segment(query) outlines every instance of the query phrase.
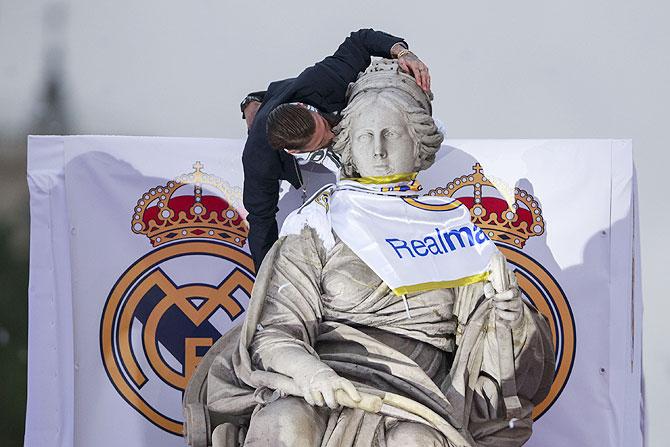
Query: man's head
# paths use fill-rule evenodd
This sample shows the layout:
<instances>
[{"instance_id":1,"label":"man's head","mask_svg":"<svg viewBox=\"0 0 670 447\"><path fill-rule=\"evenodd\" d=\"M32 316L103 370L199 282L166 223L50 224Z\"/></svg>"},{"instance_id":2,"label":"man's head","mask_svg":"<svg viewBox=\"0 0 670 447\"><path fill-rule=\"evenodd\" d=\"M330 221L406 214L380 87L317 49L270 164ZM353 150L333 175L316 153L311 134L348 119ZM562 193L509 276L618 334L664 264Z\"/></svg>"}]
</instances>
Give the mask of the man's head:
<instances>
[{"instance_id":1,"label":"man's head","mask_svg":"<svg viewBox=\"0 0 670 447\"><path fill-rule=\"evenodd\" d=\"M300 104L282 104L271 111L268 116L266 132L269 144L274 148L280 150L286 149L290 153L312 152L328 146L334 137L330 124L319 112L313 111Z\"/></svg>"}]
</instances>

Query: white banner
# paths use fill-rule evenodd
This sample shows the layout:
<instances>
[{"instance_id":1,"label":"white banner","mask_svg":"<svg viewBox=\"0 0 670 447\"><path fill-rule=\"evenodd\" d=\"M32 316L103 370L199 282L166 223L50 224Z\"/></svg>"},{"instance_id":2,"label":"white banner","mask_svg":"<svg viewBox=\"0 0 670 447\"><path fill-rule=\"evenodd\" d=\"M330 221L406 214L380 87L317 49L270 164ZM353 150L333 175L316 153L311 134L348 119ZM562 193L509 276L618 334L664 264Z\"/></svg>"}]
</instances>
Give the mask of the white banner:
<instances>
[{"instance_id":1,"label":"white banner","mask_svg":"<svg viewBox=\"0 0 670 447\"><path fill-rule=\"evenodd\" d=\"M30 137L28 174L31 197L31 254L28 405L25 446L183 446L181 400L187 378L212 341L243 318L255 272L245 246L246 226L241 200L241 140L120 137ZM643 423L641 385L641 309L634 179L631 142L615 140L454 140L444 146L434 167L419 176L425 193L455 197L471 208L473 221L496 242L516 270L524 296L549 318L557 354L556 379L548 398L538 406L531 446L594 445L643 446ZM310 193L334 178L316 166L304 171ZM282 197L280 219L301 202L300 193L292 191ZM508 202L517 205L516 216L506 214Z\"/></svg>"},{"instance_id":2,"label":"white banner","mask_svg":"<svg viewBox=\"0 0 670 447\"><path fill-rule=\"evenodd\" d=\"M399 296L424 291L468 285L485 280L489 274L490 262L496 250L495 246L483 230L472 224L470 210L458 200L443 196L416 196L421 188L416 181L364 185L350 180L341 180L331 194L329 201L329 215L333 232ZM401 191L387 191L390 189L401 189ZM408 191L402 188L413 188Z\"/></svg>"}]
</instances>

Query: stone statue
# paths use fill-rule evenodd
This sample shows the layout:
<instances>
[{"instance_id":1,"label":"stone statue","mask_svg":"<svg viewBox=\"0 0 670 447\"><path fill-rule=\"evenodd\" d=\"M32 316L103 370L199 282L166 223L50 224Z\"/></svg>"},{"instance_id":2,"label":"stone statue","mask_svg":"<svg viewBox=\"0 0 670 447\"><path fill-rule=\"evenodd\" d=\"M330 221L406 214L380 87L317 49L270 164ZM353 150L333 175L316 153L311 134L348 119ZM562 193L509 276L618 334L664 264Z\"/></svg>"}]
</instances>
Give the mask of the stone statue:
<instances>
[{"instance_id":1,"label":"stone statue","mask_svg":"<svg viewBox=\"0 0 670 447\"><path fill-rule=\"evenodd\" d=\"M477 232L459 238L461 246L439 235L408 243L398 238L376 239L375 231L396 218L397 207L418 205L453 211L459 204L422 201L414 173L431 165L443 139L432 120L430 100L409 76L399 72L395 63L383 60L372 65L349 90L349 105L344 111L333 149L341 155L343 180L321 191L288 218L280 236L260 268L245 322L216 342L195 373L184 398L187 439L192 446L397 446L521 446L532 433L531 409L547 395L554 374L554 355L548 324L538 312L523 302L513 274L493 244ZM482 255L467 259L476 264L486 251L492 250L485 276L471 275L467 281L444 282L444 286L390 287L398 268L399 262L441 262L458 249L479 249ZM373 258L355 242L366 237L354 228L371 228L368 245L380 253L386 241L393 249L387 263ZM360 213L356 200L345 210L345 191L370 197L375 207L380 199L381 212ZM407 230L401 220L392 227L399 232Z\"/></svg>"}]
</instances>

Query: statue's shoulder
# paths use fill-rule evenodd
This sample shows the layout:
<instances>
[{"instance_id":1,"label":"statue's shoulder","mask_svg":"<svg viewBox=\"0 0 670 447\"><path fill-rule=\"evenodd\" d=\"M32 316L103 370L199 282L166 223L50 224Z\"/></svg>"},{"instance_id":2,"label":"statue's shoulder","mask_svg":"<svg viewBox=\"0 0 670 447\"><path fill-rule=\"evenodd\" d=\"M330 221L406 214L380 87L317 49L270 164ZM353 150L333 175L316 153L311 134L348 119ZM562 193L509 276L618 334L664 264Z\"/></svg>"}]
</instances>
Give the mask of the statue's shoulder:
<instances>
[{"instance_id":1,"label":"statue's shoulder","mask_svg":"<svg viewBox=\"0 0 670 447\"><path fill-rule=\"evenodd\" d=\"M433 204L451 204L453 203L458 204L462 204L458 199L443 195L426 194L416 197L416 200Z\"/></svg>"},{"instance_id":2,"label":"statue's shoulder","mask_svg":"<svg viewBox=\"0 0 670 447\"><path fill-rule=\"evenodd\" d=\"M299 208L293 211L285 220L282 226L279 236L281 237L293 234L300 234L305 227L313 228L328 252L335 244L329 212L331 194L335 189L335 184L329 184L322 187Z\"/></svg>"}]
</instances>

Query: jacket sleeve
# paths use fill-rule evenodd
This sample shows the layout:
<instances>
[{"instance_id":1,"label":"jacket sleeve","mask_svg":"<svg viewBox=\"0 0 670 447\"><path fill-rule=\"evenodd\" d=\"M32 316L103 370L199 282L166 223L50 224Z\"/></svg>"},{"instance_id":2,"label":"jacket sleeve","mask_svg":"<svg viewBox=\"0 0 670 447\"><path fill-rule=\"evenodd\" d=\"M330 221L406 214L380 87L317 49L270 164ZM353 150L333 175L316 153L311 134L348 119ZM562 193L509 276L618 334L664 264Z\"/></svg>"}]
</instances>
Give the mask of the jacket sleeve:
<instances>
[{"instance_id":1,"label":"jacket sleeve","mask_svg":"<svg viewBox=\"0 0 670 447\"><path fill-rule=\"evenodd\" d=\"M279 184L281 180L288 180L297 190L302 184L299 168L293 156L283 151L277 151L269 145L265 132L267 116L265 111L261 111L257 116L247 138L242 158L244 173L243 202L248 213L247 220L250 226L248 240L251 253L257 272L262 261L269 250L278 237L278 228L275 216L278 210L279 190Z\"/></svg>"},{"instance_id":2,"label":"jacket sleeve","mask_svg":"<svg viewBox=\"0 0 670 447\"><path fill-rule=\"evenodd\" d=\"M266 172L257 172L252 166L251 162L243 157L244 175L243 198L244 207L248 212L249 231L248 240L250 250L257 272L264 257L278 237L278 231L276 217L279 194L279 177L275 175L270 175Z\"/></svg>"},{"instance_id":3,"label":"jacket sleeve","mask_svg":"<svg viewBox=\"0 0 670 447\"><path fill-rule=\"evenodd\" d=\"M347 88L349 84L357 79L358 74L366 69L370 63L372 56L391 58L390 51L393 45L399 42L406 44L404 40L381 31L376 31L372 29L361 29L350 34L338 48L335 53L302 72L296 80L299 86L304 86L323 97L329 97L331 102L344 103Z\"/></svg>"}]
</instances>

